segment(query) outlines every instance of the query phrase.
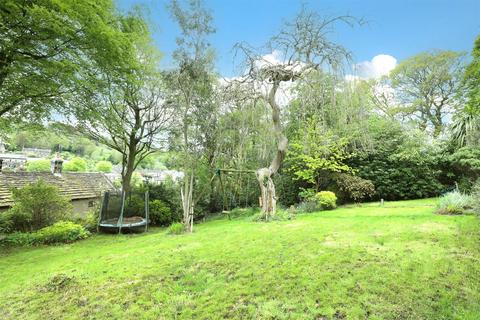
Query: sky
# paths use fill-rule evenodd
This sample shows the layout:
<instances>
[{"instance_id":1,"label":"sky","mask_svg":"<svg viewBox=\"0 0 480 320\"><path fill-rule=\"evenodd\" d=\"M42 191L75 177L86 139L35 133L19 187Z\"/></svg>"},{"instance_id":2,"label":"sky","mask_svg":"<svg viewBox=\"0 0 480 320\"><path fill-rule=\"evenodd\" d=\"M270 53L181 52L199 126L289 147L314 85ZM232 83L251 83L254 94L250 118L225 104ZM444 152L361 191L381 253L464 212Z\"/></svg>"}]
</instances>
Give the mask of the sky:
<instances>
[{"instance_id":1,"label":"sky","mask_svg":"<svg viewBox=\"0 0 480 320\"><path fill-rule=\"evenodd\" d=\"M209 39L216 51L216 70L221 76L228 77L237 76L235 67L241 61L235 61L232 48L236 42L246 42L255 47L260 47L279 30L283 21L293 18L299 11L302 4L324 16L349 15L366 20L366 24L352 28L344 25L338 25L332 39L343 45L352 52L356 70L355 74L364 78L377 77L387 73L399 62L422 51L439 49L470 52L476 36L480 34L480 0L320 0L305 1L289 0L205 0L206 7L212 11L216 33ZM179 30L166 8L168 0L116 0L119 10L126 11L135 6L139 5L145 9L155 43L164 54L161 65L165 69L174 67L171 55L176 46L175 39L179 34Z\"/></svg>"}]
</instances>

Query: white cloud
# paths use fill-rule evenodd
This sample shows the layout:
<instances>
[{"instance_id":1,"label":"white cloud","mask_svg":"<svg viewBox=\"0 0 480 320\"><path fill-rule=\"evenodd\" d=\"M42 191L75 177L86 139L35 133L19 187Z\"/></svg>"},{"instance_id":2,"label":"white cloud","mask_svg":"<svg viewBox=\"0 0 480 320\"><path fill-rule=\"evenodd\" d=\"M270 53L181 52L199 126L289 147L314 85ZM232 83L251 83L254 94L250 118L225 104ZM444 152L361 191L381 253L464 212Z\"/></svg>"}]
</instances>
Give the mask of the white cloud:
<instances>
[{"instance_id":1,"label":"white cloud","mask_svg":"<svg viewBox=\"0 0 480 320\"><path fill-rule=\"evenodd\" d=\"M345 79L349 81L359 79L365 79L380 78L381 76L388 75L391 70L394 69L397 64L397 59L390 55L383 54L379 54L374 57L371 61L365 61L355 64L353 67L355 75L346 75Z\"/></svg>"},{"instance_id":2,"label":"white cloud","mask_svg":"<svg viewBox=\"0 0 480 320\"><path fill-rule=\"evenodd\" d=\"M388 75L391 70L394 69L397 63L397 59L390 55L383 54L379 54L374 57L371 61L364 61L356 64L355 68L356 72L360 77L365 78L378 78L385 75Z\"/></svg>"}]
</instances>

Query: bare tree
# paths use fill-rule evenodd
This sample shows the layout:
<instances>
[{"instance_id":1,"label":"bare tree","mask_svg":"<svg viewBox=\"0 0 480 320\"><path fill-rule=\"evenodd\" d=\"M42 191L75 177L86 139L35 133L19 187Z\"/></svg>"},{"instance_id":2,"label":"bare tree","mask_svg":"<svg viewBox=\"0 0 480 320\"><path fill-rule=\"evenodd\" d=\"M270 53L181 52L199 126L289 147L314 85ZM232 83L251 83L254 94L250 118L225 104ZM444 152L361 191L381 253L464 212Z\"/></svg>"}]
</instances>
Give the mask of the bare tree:
<instances>
[{"instance_id":1,"label":"bare tree","mask_svg":"<svg viewBox=\"0 0 480 320\"><path fill-rule=\"evenodd\" d=\"M265 48L255 49L246 44L242 43L236 45L237 52L242 53L245 58L242 66L246 71L246 75L232 82L237 84L250 85L257 95L263 98L270 106L275 139L277 143L277 151L269 166L256 170L256 177L259 183L261 191L260 205L267 219L276 213L276 201L275 186L272 178L278 171L281 166L286 154L288 144L288 140L283 131L281 120L281 110L277 100L278 93L283 83L293 83L299 79L303 78L311 71L327 68L335 72L341 68L345 60L349 58L349 53L344 47L329 40L328 36L333 30L336 23L343 22L352 25L359 21L349 16L339 16L331 18L320 17L317 13L303 9L292 21L286 23L277 35L271 38ZM271 60L271 56L261 54L266 51L280 53L280 61Z\"/></svg>"}]
</instances>

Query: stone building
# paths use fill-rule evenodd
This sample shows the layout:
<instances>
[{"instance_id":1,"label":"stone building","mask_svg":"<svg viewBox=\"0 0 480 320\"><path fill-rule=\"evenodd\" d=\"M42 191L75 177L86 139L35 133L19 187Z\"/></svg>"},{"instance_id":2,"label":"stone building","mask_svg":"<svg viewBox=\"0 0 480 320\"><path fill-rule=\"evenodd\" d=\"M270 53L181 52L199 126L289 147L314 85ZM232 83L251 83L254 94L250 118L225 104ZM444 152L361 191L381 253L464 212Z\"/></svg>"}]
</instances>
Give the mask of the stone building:
<instances>
[{"instance_id":1,"label":"stone building","mask_svg":"<svg viewBox=\"0 0 480 320\"><path fill-rule=\"evenodd\" d=\"M5 211L13 205L11 190L13 188L20 188L41 179L50 184L57 186L61 194L69 198L72 202L74 213L83 217L91 208L100 203L102 195L104 191L113 191L115 188L109 179L102 173L61 173L61 162L57 161L54 165L52 162L52 172L0 172L0 211Z\"/></svg>"}]
</instances>

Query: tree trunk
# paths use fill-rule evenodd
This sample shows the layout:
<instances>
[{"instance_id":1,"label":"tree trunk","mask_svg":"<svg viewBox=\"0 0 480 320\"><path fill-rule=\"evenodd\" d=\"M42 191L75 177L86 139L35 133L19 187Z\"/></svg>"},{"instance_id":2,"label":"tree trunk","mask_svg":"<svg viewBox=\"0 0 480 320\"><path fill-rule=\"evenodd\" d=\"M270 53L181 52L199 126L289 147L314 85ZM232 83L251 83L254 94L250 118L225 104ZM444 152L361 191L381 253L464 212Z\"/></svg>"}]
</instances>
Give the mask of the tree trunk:
<instances>
[{"instance_id":1,"label":"tree trunk","mask_svg":"<svg viewBox=\"0 0 480 320\"><path fill-rule=\"evenodd\" d=\"M185 183L181 189L181 194L183 214L183 223L187 232L193 232L193 215L194 211L193 194L193 186L194 176L192 172L189 180L187 174L184 179Z\"/></svg>"},{"instance_id":2,"label":"tree trunk","mask_svg":"<svg viewBox=\"0 0 480 320\"><path fill-rule=\"evenodd\" d=\"M131 190L131 181L135 167L135 163L136 151L134 147L130 147L129 152L126 158L126 163L124 163L122 171L122 189L125 193L126 194L130 192Z\"/></svg>"},{"instance_id":3,"label":"tree trunk","mask_svg":"<svg viewBox=\"0 0 480 320\"><path fill-rule=\"evenodd\" d=\"M272 120L274 127L275 136L277 141L277 151L275 156L268 168L261 168L256 171L256 177L259 183L261 192L260 201L260 205L265 216L266 220L275 215L276 211L276 199L275 186L272 178L274 174L276 174L281 166L285 157L288 144L288 140L283 132L280 120L280 110L275 99L279 85L279 81L275 81L268 95L268 103L272 110Z\"/></svg>"}]
</instances>

